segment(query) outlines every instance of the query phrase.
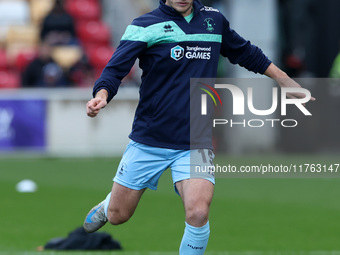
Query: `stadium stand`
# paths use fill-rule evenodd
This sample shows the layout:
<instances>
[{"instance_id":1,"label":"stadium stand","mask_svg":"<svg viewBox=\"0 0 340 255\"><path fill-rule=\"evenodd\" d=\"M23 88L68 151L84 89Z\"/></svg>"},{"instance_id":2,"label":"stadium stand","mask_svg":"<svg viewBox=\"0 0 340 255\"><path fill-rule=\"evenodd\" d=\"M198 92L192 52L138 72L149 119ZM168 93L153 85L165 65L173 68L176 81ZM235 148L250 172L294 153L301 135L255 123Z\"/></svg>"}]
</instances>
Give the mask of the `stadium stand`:
<instances>
[{"instance_id":1,"label":"stadium stand","mask_svg":"<svg viewBox=\"0 0 340 255\"><path fill-rule=\"evenodd\" d=\"M65 3L65 7L68 12L73 16L75 20L80 21L88 21L93 20L97 21L101 19L101 9L100 4L98 1L94 0L67 0Z\"/></svg>"},{"instance_id":2,"label":"stadium stand","mask_svg":"<svg viewBox=\"0 0 340 255\"><path fill-rule=\"evenodd\" d=\"M88 54L90 64L94 67L96 76L97 78L100 75L102 70L110 59L114 51L114 50L112 47L108 46L103 46L99 47L89 47L87 50L87 56Z\"/></svg>"},{"instance_id":3,"label":"stadium stand","mask_svg":"<svg viewBox=\"0 0 340 255\"><path fill-rule=\"evenodd\" d=\"M55 46L57 47L53 47L52 54L53 59L64 69L68 69L70 68L81 59L83 53L81 48L77 46Z\"/></svg>"},{"instance_id":4,"label":"stadium stand","mask_svg":"<svg viewBox=\"0 0 340 255\"><path fill-rule=\"evenodd\" d=\"M38 26L42 23L43 20L52 9L54 4L54 0L30 0L30 9L31 19L32 23Z\"/></svg>"},{"instance_id":5,"label":"stadium stand","mask_svg":"<svg viewBox=\"0 0 340 255\"><path fill-rule=\"evenodd\" d=\"M83 22L79 22L77 25L76 29L78 37L81 41L84 47L85 48L90 47L109 46L111 42L111 36L110 29L106 24L101 21L85 21Z\"/></svg>"},{"instance_id":6,"label":"stadium stand","mask_svg":"<svg viewBox=\"0 0 340 255\"><path fill-rule=\"evenodd\" d=\"M8 70L4 71L0 71L0 89L3 88L15 88L15 89L20 87L20 77L16 72Z\"/></svg>"},{"instance_id":7,"label":"stadium stand","mask_svg":"<svg viewBox=\"0 0 340 255\"><path fill-rule=\"evenodd\" d=\"M0 71L2 71L7 70L8 66L7 61L7 55L5 50L1 50L0 48Z\"/></svg>"},{"instance_id":8,"label":"stadium stand","mask_svg":"<svg viewBox=\"0 0 340 255\"><path fill-rule=\"evenodd\" d=\"M27 68L28 64L34 60L37 56L37 52L36 48L25 48L13 53L12 56L11 64L17 71L21 73ZM10 52L9 55L11 55Z\"/></svg>"},{"instance_id":9,"label":"stadium stand","mask_svg":"<svg viewBox=\"0 0 340 255\"><path fill-rule=\"evenodd\" d=\"M0 3L0 41L3 43L5 40L8 29L11 25L24 25L30 22L30 10L27 1L23 0L1 0Z\"/></svg>"},{"instance_id":10,"label":"stadium stand","mask_svg":"<svg viewBox=\"0 0 340 255\"><path fill-rule=\"evenodd\" d=\"M20 45L24 47L35 47L38 45L39 39L39 31L37 27L38 26L30 25L21 25L13 26L14 25L10 26L7 33L6 42L6 47L9 48L13 46L14 45Z\"/></svg>"},{"instance_id":11,"label":"stadium stand","mask_svg":"<svg viewBox=\"0 0 340 255\"><path fill-rule=\"evenodd\" d=\"M0 0L0 80L0 88L17 88L24 87L21 78L26 69L39 55L39 46L45 41L41 37L42 29L45 18L51 13L57 2L62 3L67 13L71 16L74 21L76 43L69 45L53 45L52 56L55 61L62 69L66 76L77 70L70 82L75 86L86 86L85 81L92 81L87 86L93 86L92 78L79 78L80 70L87 69L87 76L92 75L98 77L114 51L112 44L112 34L110 28L102 19L102 6L100 0Z\"/></svg>"}]
</instances>

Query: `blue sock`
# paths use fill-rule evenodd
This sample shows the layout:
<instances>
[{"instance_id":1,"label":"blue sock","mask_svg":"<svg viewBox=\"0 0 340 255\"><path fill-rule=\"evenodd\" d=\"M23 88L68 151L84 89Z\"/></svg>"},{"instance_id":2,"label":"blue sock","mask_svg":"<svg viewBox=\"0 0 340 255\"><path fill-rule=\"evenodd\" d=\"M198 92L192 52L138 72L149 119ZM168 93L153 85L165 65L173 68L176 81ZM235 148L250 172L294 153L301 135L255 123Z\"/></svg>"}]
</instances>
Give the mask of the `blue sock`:
<instances>
[{"instance_id":1,"label":"blue sock","mask_svg":"<svg viewBox=\"0 0 340 255\"><path fill-rule=\"evenodd\" d=\"M107 196L104 203L104 208L105 216L107 217L108 208L111 196L111 191Z\"/></svg>"},{"instance_id":2,"label":"blue sock","mask_svg":"<svg viewBox=\"0 0 340 255\"><path fill-rule=\"evenodd\" d=\"M185 222L186 226L180 247L179 252L180 255L200 255L204 254L204 252L207 246L210 233L209 220L204 226L200 227L194 227Z\"/></svg>"}]
</instances>

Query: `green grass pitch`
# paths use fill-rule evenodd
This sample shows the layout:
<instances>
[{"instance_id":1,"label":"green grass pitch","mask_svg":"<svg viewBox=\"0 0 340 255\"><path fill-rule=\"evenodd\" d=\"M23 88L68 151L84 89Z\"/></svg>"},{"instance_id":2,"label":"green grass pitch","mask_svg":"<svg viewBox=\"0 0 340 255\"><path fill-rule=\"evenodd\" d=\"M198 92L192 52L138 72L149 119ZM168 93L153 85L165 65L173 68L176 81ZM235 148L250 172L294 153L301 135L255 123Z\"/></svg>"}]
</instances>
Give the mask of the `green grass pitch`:
<instances>
[{"instance_id":1,"label":"green grass pitch","mask_svg":"<svg viewBox=\"0 0 340 255\"><path fill-rule=\"evenodd\" d=\"M292 254L297 255L314 254L340 255L340 178L323 179L319 178L307 179L298 178L286 179L279 178L273 179L237 179L217 178L214 200L211 207L210 221L211 229L210 239L206 254L227 255L278 254L288 255ZM112 181L119 159L55 159L51 158L35 159L1 158L0 163L0 192L1 196L0 225L0 255L70 254L79 255L85 252L75 252L69 253L48 251L37 252L36 247L45 244L50 238L67 236L69 232L82 225L84 217L92 206L101 201L111 189ZM184 228L184 214L181 200L173 190L170 171L166 171L160 180L158 191L146 191L132 219L124 225L118 226L107 225L101 230L109 233L122 244L124 251L115 253L109 252L87 252L86 255L122 254L141 255L147 254L156 255L173 255L177 252ZM216 162L223 164L232 164L237 165L270 162L274 164L289 163L339 163L339 157L295 156L275 156L271 157L247 157L231 158L217 157ZM22 179L33 179L38 185L38 191L34 193L17 193L14 186Z\"/></svg>"}]
</instances>

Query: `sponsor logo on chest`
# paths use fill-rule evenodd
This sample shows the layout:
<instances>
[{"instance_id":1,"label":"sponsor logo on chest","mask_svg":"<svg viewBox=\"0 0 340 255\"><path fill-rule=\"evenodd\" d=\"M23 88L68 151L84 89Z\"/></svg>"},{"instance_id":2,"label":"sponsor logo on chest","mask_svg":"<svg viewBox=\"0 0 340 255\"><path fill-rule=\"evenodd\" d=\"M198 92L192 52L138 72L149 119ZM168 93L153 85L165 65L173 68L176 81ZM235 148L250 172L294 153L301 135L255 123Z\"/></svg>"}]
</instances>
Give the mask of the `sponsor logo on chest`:
<instances>
[{"instance_id":1,"label":"sponsor logo on chest","mask_svg":"<svg viewBox=\"0 0 340 255\"><path fill-rule=\"evenodd\" d=\"M191 47L192 46L187 46L184 48L178 45L171 49L170 54L171 58L177 61L181 60L184 57L188 59L193 59L210 60L211 56L211 47L201 47L197 46Z\"/></svg>"}]
</instances>

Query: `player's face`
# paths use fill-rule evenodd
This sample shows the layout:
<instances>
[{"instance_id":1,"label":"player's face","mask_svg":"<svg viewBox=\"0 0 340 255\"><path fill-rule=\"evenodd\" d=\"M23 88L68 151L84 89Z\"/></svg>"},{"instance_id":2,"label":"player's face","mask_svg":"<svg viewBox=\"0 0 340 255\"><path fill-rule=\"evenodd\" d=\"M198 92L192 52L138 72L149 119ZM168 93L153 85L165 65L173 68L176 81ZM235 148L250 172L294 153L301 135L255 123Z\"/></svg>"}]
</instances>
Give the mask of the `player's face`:
<instances>
[{"instance_id":1,"label":"player's face","mask_svg":"<svg viewBox=\"0 0 340 255\"><path fill-rule=\"evenodd\" d=\"M193 0L166 0L165 4L171 7L181 14L184 17L192 13Z\"/></svg>"}]
</instances>

